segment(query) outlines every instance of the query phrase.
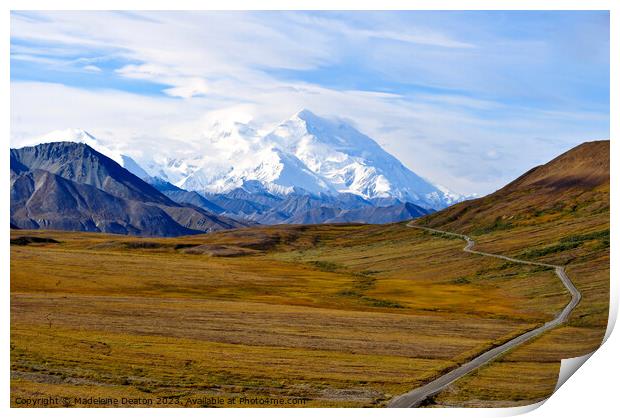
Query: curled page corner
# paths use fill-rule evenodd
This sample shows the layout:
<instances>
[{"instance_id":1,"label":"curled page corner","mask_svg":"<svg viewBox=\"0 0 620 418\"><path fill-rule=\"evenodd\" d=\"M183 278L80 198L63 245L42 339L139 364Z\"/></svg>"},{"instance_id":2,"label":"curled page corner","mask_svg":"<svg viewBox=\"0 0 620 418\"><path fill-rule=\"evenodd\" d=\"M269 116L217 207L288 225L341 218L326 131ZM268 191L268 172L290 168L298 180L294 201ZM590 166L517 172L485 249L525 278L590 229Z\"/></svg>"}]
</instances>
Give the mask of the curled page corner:
<instances>
[{"instance_id":1,"label":"curled page corner","mask_svg":"<svg viewBox=\"0 0 620 418\"><path fill-rule=\"evenodd\" d=\"M582 356L572 358L562 359L557 383L553 391L549 397L538 402L528 405L499 409L497 410L498 414L495 416L516 416L525 414L534 411L545 403L575 372L593 355L595 351Z\"/></svg>"},{"instance_id":2,"label":"curled page corner","mask_svg":"<svg viewBox=\"0 0 620 418\"><path fill-rule=\"evenodd\" d=\"M597 350L582 356L572 358L562 359L557 383L553 391L549 397L538 402L531 404L522 406L499 409L497 411L498 413L494 416L500 416L505 417L522 415L534 411L545 403L594 353Z\"/></svg>"},{"instance_id":3,"label":"curled page corner","mask_svg":"<svg viewBox=\"0 0 620 418\"><path fill-rule=\"evenodd\" d=\"M605 343L611 334L615 326L616 321L618 314L618 300L613 291L610 296L609 312L608 317L608 321L606 331L601 345ZM613 283L609 282L611 283L613 287Z\"/></svg>"},{"instance_id":4,"label":"curled page corner","mask_svg":"<svg viewBox=\"0 0 620 418\"><path fill-rule=\"evenodd\" d=\"M595 351L582 356L571 358L561 360L561 365L558 380L554 389L554 393L579 369L594 353Z\"/></svg>"},{"instance_id":5,"label":"curled page corner","mask_svg":"<svg viewBox=\"0 0 620 418\"><path fill-rule=\"evenodd\" d=\"M541 401L531 404L522 406L514 407L500 409L497 411L501 411L497 416L503 416L507 417L512 416L516 416L526 414L535 410L541 406L546 402L548 398Z\"/></svg>"}]
</instances>

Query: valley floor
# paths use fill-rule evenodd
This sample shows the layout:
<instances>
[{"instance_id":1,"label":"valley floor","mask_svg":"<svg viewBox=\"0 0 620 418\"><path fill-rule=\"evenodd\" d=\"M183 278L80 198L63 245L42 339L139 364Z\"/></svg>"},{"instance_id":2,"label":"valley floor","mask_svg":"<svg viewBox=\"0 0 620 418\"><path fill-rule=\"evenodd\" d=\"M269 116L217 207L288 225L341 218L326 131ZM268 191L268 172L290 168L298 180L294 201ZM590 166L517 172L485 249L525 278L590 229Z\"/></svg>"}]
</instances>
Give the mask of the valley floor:
<instances>
[{"instance_id":1,"label":"valley floor","mask_svg":"<svg viewBox=\"0 0 620 418\"><path fill-rule=\"evenodd\" d=\"M46 397L151 399L153 403L122 406L200 406L199 399L218 398L227 406L258 406L239 403L242 398L283 401L285 406L384 406L390 398L429 381L486 350L551 319L571 298L551 270L462 253L463 242L408 228L403 223L384 226L355 225L277 226L227 231L206 235L162 239L51 231L11 231L11 405L22 406L18 400ZM568 324L546 334L459 381L429 401L429 406L507 406L533 403L550 395L556 383L560 358L584 354L598 347L606 326L609 271L609 250L594 243L586 255L578 254L567 271L585 297ZM541 244L532 241L536 229L510 235L488 234L480 242L479 249L510 254Z\"/></svg>"}]
</instances>

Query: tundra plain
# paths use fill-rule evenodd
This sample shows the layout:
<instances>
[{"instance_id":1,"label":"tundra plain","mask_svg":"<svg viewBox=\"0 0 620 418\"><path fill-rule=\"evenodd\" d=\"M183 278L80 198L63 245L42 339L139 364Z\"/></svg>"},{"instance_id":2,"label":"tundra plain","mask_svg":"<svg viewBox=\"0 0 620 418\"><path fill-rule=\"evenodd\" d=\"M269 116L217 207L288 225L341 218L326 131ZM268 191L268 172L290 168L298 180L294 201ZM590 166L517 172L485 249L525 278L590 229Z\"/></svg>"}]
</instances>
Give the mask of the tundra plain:
<instances>
[{"instance_id":1,"label":"tundra plain","mask_svg":"<svg viewBox=\"0 0 620 418\"><path fill-rule=\"evenodd\" d=\"M22 237L44 237L54 241L11 246L11 334L12 398L44 395L113 397L123 393L138 397L257 396L307 399L306 406L381 406L392 397L433 378L480 353L546 321L568 301L568 295L551 271L466 255L461 250L463 243L395 224L390 226L342 225L257 228L181 238L145 239L96 234L43 231L11 231L15 243ZM581 307L582 317L579 327L546 336L499 362L520 369L533 369L536 385L514 378L515 369L499 374L517 388L508 394L501 393L503 403L528 402L547 396L553 389L559 366L558 354L577 355L597 347L604 327L591 316L601 316L604 304L596 305L594 299L589 307ZM468 396L469 391L491 396L498 383L491 377L483 389L463 383L454 396Z\"/></svg>"}]
</instances>

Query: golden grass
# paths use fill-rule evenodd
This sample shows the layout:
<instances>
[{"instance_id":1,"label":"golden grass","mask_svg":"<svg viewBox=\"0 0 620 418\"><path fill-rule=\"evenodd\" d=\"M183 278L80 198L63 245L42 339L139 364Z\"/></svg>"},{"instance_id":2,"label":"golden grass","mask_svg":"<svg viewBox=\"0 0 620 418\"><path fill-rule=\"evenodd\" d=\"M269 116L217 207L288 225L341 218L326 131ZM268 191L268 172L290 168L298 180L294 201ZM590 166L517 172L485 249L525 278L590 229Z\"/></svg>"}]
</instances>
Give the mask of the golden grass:
<instances>
[{"instance_id":1,"label":"golden grass","mask_svg":"<svg viewBox=\"0 0 620 418\"><path fill-rule=\"evenodd\" d=\"M501 407L527 405L546 399L555 387L559 370L559 363L522 362L518 363L498 361L488 366L484 366L458 381L432 399L429 406L492 407Z\"/></svg>"},{"instance_id":2,"label":"golden grass","mask_svg":"<svg viewBox=\"0 0 620 418\"><path fill-rule=\"evenodd\" d=\"M337 225L264 227L179 238L146 239L100 234L42 231L12 231L12 238L34 235L55 238L60 244L11 245L11 323L12 404L18 396L118 396L123 393L142 397L175 396L191 397L216 396L225 399L248 395L270 398L304 398L307 406L383 406L391 396L408 391L488 349L546 321L567 303L568 295L552 271L462 253L463 241L442 238L396 224L384 226ZM522 384L518 398L536 399L549 385L551 367L530 378L542 380L541 385ZM591 307L584 307L583 323L601 326ZM456 391L455 397L438 398L442 402L464 402L467 392ZM529 359L513 359L513 367L529 367ZM541 339L534 342L544 348L556 342ZM491 402L500 402L498 394L484 398ZM594 286L591 291L603 295L604 287ZM514 403L512 391L503 400ZM586 347L597 337L588 334Z\"/></svg>"},{"instance_id":3,"label":"golden grass","mask_svg":"<svg viewBox=\"0 0 620 418\"><path fill-rule=\"evenodd\" d=\"M330 401L330 392L338 393L352 387L365 392L355 401L369 403L380 397L383 392L398 388L404 383L414 385L427 376L450 365L448 361L421 359L399 356L348 353L341 351L224 343L175 337L150 336L110 332L105 333L61 328L30 327L15 327L12 333L15 341L12 352L14 363L13 372L23 378L36 374L40 379L45 374L48 383L55 379L63 383L73 381L91 386L130 386L148 394L185 397L218 394L230 395L239 393L267 396L306 397L315 402ZM403 376L409 376L403 383Z\"/></svg>"}]
</instances>

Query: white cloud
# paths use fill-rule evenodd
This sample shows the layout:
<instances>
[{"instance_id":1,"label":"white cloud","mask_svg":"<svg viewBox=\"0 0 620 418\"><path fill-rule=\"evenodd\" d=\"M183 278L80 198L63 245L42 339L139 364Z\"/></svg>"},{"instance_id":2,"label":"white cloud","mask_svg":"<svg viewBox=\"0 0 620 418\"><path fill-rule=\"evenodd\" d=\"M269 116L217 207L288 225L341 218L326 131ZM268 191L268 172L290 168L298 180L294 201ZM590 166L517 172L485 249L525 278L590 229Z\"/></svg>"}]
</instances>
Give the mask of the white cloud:
<instances>
[{"instance_id":1,"label":"white cloud","mask_svg":"<svg viewBox=\"0 0 620 418\"><path fill-rule=\"evenodd\" d=\"M163 90L166 94L175 97L186 98L190 98L195 96L206 95L210 90L207 83L204 79L196 78L191 78L189 79L183 79L182 82L178 83L177 87L168 88Z\"/></svg>"},{"instance_id":2,"label":"white cloud","mask_svg":"<svg viewBox=\"0 0 620 418\"><path fill-rule=\"evenodd\" d=\"M82 69L89 72L93 72L97 73L102 71L101 68L100 68L95 65L94 65L90 64L92 65L87 65L82 67Z\"/></svg>"}]
</instances>

